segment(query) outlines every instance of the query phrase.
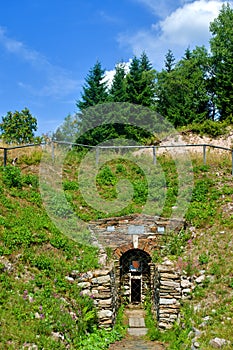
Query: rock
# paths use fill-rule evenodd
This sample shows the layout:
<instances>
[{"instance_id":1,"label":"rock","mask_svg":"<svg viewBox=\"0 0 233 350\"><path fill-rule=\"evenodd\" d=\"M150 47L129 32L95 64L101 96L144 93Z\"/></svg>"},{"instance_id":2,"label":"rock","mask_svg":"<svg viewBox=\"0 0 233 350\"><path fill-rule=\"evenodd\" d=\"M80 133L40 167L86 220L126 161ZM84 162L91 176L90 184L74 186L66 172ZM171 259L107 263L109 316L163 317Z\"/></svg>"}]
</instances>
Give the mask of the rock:
<instances>
[{"instance_id":1,"label":"rock","mask_svg":"<svg viewBox=\"0 0 233 350\"><path fill-rule=\"evenodd\" d=\"M72 270L70 274L71 277L76 278L79 276L80 272L77 270Z\"/></svg>"},{"instance_id":2,"label":"rock","mask_svg":"<svg viewBox=\"0 0 233 350\"><path fill-rule=\"evenodd\" d=\"M186 294L190 294L191 293L191 289L189 288L185 288L187 289L183 289L183 293Z\"/></svg>"},{"instance_id":3,"label":"rock","mask_svg":"<svg viewBox=\"0 0 233 350\"><path fill-rule=\"evenodd\" d=\"M94 278L93 278L92 282L98 284L105 284L109 282L110 282L110 275L105 275L107 276L102 276Z\"/></svg>"},{"instance_id":4,"label":"rock","mask_svg":"<svg viewBox=\"0 0 233 350\"><path fill-rule=\"evenodd\" d=\"M205 275L202 275L196 278L196 283L200 284L201 283L205 280Z\"/></svg>"},{"instance_id":5,"label":"rock","mask_svg":"<svg viewBox=\"0 0 233 350\"><path fill-rule=\"evenodd\" d=\"M24 343L23 345L23 349L32 350L38 350L38 346L36 344Z\"/></svg>"},{"instance_id":6,"label":"rock","mask_svg":"<svg viewBox=\"0 0 233 350\"><path fill-rule=\"evenodd\" d=\"M202 331L199 330L193 327L194 337L197 338L201 336L202 335Z\"/></svg>"},{"instance_id":7,"label":"rock","mask_svg":"<svg viewBox=\"0 0 233 350\"><path fill-rule=\"evenodd\" d=\"M189 280L185 279L186 280L182 280L181 283L181 287L184 288L189 288L192 284Z\"/></svg>"},{"instance_id":8,"label":"rock","mask_svg":"<svg viewBox=\"0 0 233 350\"><path fill-rule=\"evenodd\" d=\"M98 313L98 317L101 319L106 318L110 318L112 316L113 312L110 310L100 310Z\"/></svg>"},{"instance_id":9,"label":"rock","mask_svg":"<svg viewBox=\"0 0 233 350\"><path fill-rule=\"evenodd\" d=\"M78 286L82 288L87 288L91 286L91 283L89 282L82 282L78 283Z\"/></svg>"},{"instance_id":10,"label":"rock","mask_svg":"<svg viewBox=\"0 0 233 350\"><path fill-rule=\"evenodd\" d=\"M200 348L200 346L199 342L196 342L196 340L193 344L195 348Z\"/></svg>"},{"instance_id":11,"label":"rock","mask_svg":"<svg viewBox=\"0 0 233 350\"><path fill-rule=\"evenodd\" d=\"M70 282L74 282L74 278L69 276L66 276L65 279Z\"/></svg>"},{"instance_id":12,"label":"rock","mask_svg":"<svg viewBox=\"0 0 233 350\"><path fill-rule=\"evenodd\" d=\"M59 339L64 340L64 335L58 332L52 332L52 337L56 340L61 340Z\"/></svg>"},{"instance_id":13,"label":"rock","mask_svg":"<svg viewBox=\"0 0 233 350\"><path fill-rule=\"evenodd\" d=\"M176 304L177 300L173 298L171 299L160 298L159 303L164 305L175 304Z\"/></svg>"},{"instance_id":14,"label":"rock","mask_svg":"<svg viewBox=\"0 0 233 350\"><path fill-rule=\"evenodd\" d=\"M215 338L211 340L210 339L209 345L213 347L214 348L221 348L226 345L230 343L226 340L222 338L217 338L217 337Z\"/></svg>"},{"instance_id":15,"label":"rock","mask_svg":"<svg viewBox=\"0 0 233 350\"><path fill-rule=\"evenodd\" d=\"M180 286L179 282L178 284L177 282L164 280L164 282L162 279L161 284L161 286L163 286L175 288L179 288Z\"/></svg>"}]
</instances>

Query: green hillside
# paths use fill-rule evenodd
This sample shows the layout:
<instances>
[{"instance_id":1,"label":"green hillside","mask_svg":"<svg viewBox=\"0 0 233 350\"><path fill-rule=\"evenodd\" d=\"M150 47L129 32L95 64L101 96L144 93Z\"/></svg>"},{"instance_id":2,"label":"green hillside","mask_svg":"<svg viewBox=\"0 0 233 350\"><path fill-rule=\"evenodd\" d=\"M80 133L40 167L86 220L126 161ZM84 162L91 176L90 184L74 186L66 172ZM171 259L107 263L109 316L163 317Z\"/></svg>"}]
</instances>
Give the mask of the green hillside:
<instances>
[{"instance_id":1,"label":"green hillside","mask_svg":"<svg viewBox=\"0 0 233 350\"><path fill-rule=\"evenodd\" d=\"M91 246L71 238L61 232L44 207L40 191L42 185L39 183L40 154L35 152L25 157L20 157L17 166L8 166L0 169L0 280L0 310L1 328L0 349L21 349L36 345L40 349L95 349L98 343L98 349L105 349L108 343L120 338L122 329L118 324L115 330L111 332L96 330L96 311L91 298L81 295L77 287L66 278L72 271L84 272L98 267L97 250ZM173 330L160 334L155 330L151 330L151 337L159 338L170 344L170 349L189 349L192 340L191 333L193 327L203 332L198 340L202 349L210 349L209 340L216 337L228 339L232 343L225 349L230 349L232 345L233 307L232 239L233 217L232 204L233 192L230 155L212 151L208 158L208 165L203 165L201 157L197 154L192 156L194 184L190 203L185 216L188 226L178 237L172 235L164 243L164 249L153 257L154 261L160 261L164 255L177 262L178 266L190 276L199 275L202 269L206 279L193 290L191 298L183 303L181 323L176 325ZM162 198L166 186L166 194L161 215L169 217L175 204L179 185L175 162L166 155L159 155L158 162L164 175L158 172L155 183L149 171L146 175L132 159L111 160L101 167L96 178L97 190L103 200L114 201L118 195L116 184L119 179L128 179L133 185L133 197L126 207L110 213L92 208L83 197L78 180L78 169L82 153L73 150L68 153L63 165L62 183L64 193L72 208L83 222L103 217L144 211L149 195L151 200ZM70 214L62 204L58 206L59 196L50 205L50 210L64 221ZM79 229L85 237L89 236L84 226ZM154 205L154 211L162 209Z\"/></svg>"}]
</instances>

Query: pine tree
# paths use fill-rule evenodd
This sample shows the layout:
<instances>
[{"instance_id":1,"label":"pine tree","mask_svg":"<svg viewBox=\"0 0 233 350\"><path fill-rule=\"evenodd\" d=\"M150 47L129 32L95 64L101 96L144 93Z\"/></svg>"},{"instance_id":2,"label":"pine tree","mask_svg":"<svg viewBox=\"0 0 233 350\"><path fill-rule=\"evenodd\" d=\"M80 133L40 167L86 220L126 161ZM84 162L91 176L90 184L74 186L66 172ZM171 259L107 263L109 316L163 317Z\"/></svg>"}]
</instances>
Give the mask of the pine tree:
<instances>
[{"instance_id":1,"label":"pine tree","mask_svg":"<svg viewBox=\"0 0 233 350\"><path fill-rule=\"evenodd\" d=\"M152 68L152 66L146 54L143 52L140 58L134 57L131 63L129 72L126 77L126 85L127 101L134 104L138 104L144 106L151 107L154 102L154 92L155 84L154 86L155 76L155 72Z\"/></svg>"},{"instance_id":2,"label":"pine tree","mask_svg":"<svg viewBox=\"0 0 233 350\"><path fill-rule=\"evenodd\" d=\"M112 85L109 92L109 98L108 98L110 102L125 102L126 100L126 80L125 76L126 76L124 64L120 64L122 63L118 64L117 64L115 68L115 72L113 80Z\"/></svg>"},{"instance_id":3,"label":"pine tree","mask_svg":"<svg viewBox=\"0 0 233 350\"><path fill-rule=\"evenodd\" d=\"M165 60L164 62L166 71L169 72L171 72L175 63L175 58L171 50L169 49L166 55L165 56Z\"/></svg>"},{"instance_id":4,"label":"pine tree","mask_svg":"<svg viewBox=\"0 0 233 350\"><path fill-rule=\"evenodd\" d=\"M108 96L106 82L103 82L105 71L101 66L101 64L98 60L92 69L91 68L85 80L86 82L84 86L83 87L83 92L81 95L81 100L77 101L76 105L81 112L88 108L89 107L97 105L97 104L106 102Z\"/></svg>"},{"instance_id":5,"label":"pine tree","mask_svg":"<svg viewBox=\"0 0 233 350\"><path fill-rule=\"evenodd\" d=\"M141 76L140 67L140 63L139 59L135 56L134 56L131 62L129 72L126 77L126 84L127 102L129 102L135 104L139 104L138 99L138 94L140 90L140 80Z\"/></svg>"}]
</instances>

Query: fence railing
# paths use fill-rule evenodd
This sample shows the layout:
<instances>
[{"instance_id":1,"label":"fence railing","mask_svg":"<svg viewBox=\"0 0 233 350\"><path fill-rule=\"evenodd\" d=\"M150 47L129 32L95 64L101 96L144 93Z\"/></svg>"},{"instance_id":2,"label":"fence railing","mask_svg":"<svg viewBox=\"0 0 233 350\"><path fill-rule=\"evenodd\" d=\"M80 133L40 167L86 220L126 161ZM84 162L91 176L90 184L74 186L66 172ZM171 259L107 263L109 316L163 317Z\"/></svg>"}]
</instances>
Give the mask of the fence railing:
<instances>
[{"instance_id":1,"label":"fence railing","mask_svg":"<svg viewBox=\"0 0 233 350\"><path fill-rule=\"evenodd\" d=\"M4 147L0 146L0 149L4 150L3 151L3 166L5 167L7 165L8 151L10 151L16 149L26 148L30 147L41 146L45 144L43 143L39 143L41 144L30 144L14 146L8 147Z\"/></svg>"},{"instance_id":2,"label":"fence railing","mask_svg":"<svg viewBox=\"0 0 233 350\"><path fill-rule=\"evenodd\" d=\"M77 146L91 149L95 149L96 155L96 163L98 166L100 154L101 149L118 149L116 150L123 149L152 149L153 159L153 164L157 164L157 150L164 148L179 148L202 147L203 160L203 164L206 165L207 161L207 153L206 151L208 147L210 148L223 150L229 152L231 155L231 173L233 177L233 148L229 148L210 144L191 144L165 145L141 146L137 145L133 145L109 146L94 146L75 143L62 141L53 141L48 144L51 144L52 159L55 160L55 151L54 144L60 144L70 146ZM7 152L11 150L29 147L45 145L47 143L43 143L39 144L33 144L21 145L9 147L0 147L3 151L3 166L5 167L7 164L7 156L8 156Z\"/></svg>"}]
</instances>

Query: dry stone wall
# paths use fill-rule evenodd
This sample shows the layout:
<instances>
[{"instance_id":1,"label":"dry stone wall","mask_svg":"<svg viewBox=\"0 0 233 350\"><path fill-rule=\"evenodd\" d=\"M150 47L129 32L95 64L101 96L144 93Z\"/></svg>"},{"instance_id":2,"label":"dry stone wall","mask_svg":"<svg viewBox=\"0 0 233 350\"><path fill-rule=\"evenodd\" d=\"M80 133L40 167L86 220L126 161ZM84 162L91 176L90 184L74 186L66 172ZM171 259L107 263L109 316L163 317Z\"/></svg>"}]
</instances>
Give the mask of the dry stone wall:
<instances>
[{"instance_id":1,"label":"dry stone wall","mask_svg":"<svg viewBox=\"0 0 233 350\"><path fill-rule=\"evenodd\" d=\"M94 301L94 303L97 308L97 313L100 326L105 327L113 326L115 320L117 309L117 292L115 284L115 270L113 267L85 273L80 275L76 275L77 285L80 289L82 294L90 296Z\"/></svg>"},{"instance_id":2,"label":"dry stone wall","mask_svg":"<svg viewBox=\"0 0 233 350\"><path fill-rule=\"evenodd\" d=\"M184 225L183 221L170 220L166 220L145 215L129 215L129 216L117 218L103 219L90 223L90 230L94 238L96 243L100 248L100 257L99 261L102 266L99 270L91 271L81 274L74 271L67 278L76 282L78 287L83 295L88 295L92 298L97 308L99 324L102 327L111 327L115 324L116 314L119 306L122 301L122 295L120 265L120 257L130 249L140 249L151 255L154 249L159 249L162 235L166 234L171 230L175 230L179 231ZM179 316L180 304L181 299L189 297L192 286L191 280L185 276L182 276L173 263L166 258L163 263L156 265L150 261L150 277L149 281L152 297L152 302L155 314L156 314L159 328L164 329L170 328ZM111 247L115 257L108 266L105 247ZM129 286L126 286L125 291L129 292ZM141 299L144 300L145 296L144 294ZM142 293L145 293L142 287Z\"/></svg>"}]
</instances>

